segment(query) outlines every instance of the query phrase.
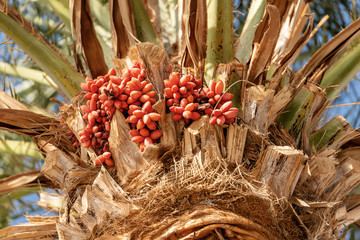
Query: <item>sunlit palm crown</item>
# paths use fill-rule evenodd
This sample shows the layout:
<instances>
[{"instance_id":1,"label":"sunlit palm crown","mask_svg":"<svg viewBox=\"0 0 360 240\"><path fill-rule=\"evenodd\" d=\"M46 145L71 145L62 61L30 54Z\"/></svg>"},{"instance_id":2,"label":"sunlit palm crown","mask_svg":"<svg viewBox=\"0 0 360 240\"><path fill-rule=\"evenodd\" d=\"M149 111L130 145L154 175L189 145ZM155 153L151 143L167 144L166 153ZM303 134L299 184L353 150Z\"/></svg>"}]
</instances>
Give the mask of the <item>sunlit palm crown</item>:
<instances>
[{"instance_id":1,"label":"sunlit palm crown","mask_svg":"<svg viewBox=\"0 0 360 240\"><path fill-rule=\"evenodd\" d=\"M40 205L60 212L58 217L28 217L29 223L0 230L0 238L114 239L330 239L339 237L339 231L360 218L359 195L347 195L360 183L360 135L339 115L322 125L318 124L326 109L360 68L360 47L357 43L360 33L360 20L355 21L319 49L298 72L292 72L291 66L319 26L313 27L313 18L307 1L253 0L239 38L235 39L233 34L231 1L204 0L179 2L175 9L161 1L109 1L107 11L86 1L69 0L69 6L61 5L62 1L57 1L59 15L72 32L75 67L71 64L9 4L0 0L0 29L12 39L52 80L63 95L72 100L72 104L62 106L63 125L57 117L33 112L25 105L1 92L0 129L33 137L46 159L41 172L20 174L0 181L0 194L23 187L40 183L44 186L61 189L63 194L54 199L62 201L62 205L54 205L49 194L43 193ZM130 60L140 61L144 66L147 78L155 87L157 102L153 107L162 117L158 124L163 133L159 143L148 146L142 153L137 144L131 141L129 127L122 113L116 111L111 121L109 144L116 167L94 166L95 153L91 148L74 147L67 136L69 128L79 140L79 131L86 127L79 108L85 101L79 85L87 77L94 78L105 75L113 66L119 75L132 64ZM172 115L166 107L163 95L163 80L169 77L169 66L183 74L192 74L203 80L204 87L212 80L223 80L226 91L233 94L232 104L240 110L236 122L221 126L209 124L209 117L205 116L189 125L171 119ZM110 15L110 26L93 19L91 8L95 8L104 15ZM106 31L107 25L111 33L111 41L98 31ZM70 11L70 17L60 13Z\"/></svg>"}]
</instances>

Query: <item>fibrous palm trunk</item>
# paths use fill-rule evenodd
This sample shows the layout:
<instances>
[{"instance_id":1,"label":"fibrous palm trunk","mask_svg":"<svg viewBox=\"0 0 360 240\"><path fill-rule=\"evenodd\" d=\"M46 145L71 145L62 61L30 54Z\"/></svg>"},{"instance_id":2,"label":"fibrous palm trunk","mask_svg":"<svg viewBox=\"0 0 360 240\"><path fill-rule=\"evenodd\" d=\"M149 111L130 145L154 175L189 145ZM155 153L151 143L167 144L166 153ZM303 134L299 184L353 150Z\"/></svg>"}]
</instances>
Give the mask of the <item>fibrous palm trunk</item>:
<instances>
[{"instance_id":1,"label":"fibrous palm trunk","mask_svg":"<svg viewBox=\"0 0 360 240\"><path fill-rule=\"evenodd\" d=\"M326 91L319 87L322 77L334 58L354 39L360 35L360 20L356 21L317 52L299 72L294 73L289 70L290 65L311 35L312 19L308 16L309 6L303 2L283 4L277 0L268 5L255 34L252 53L247 64L231 63L219 66L217 70L227 84L233 83L234 74L241 84L241 92L236 96L241 111L235 123L221 126L210 124L207 115L187 126L184 122L173 121L162 96L163 80L167 78L169 61L164 49L149 43L137 44L129 49L127 57L113 61L118 74L126 67L126 59L141 61L146 68L146 74L157 90L159 98L154 107L162 116L158 126L164 132L159 144L147 146L142 153L129 134L129 127L121 111L116 111L111 121L109 144L116 168L92 165L96 155L93 150L84 148L75 151L70 144L66 144L62 134L52 139L35 127L30 134L39 135L38 141L47 156L41 173L64 193L64 206L59 209L59 218L29 218L30 223L26 225L9 227L0 231L0 237L8 238L113 239L328 239L337 238L342 228L360 219L359 197L347 195L360 181L360 160L359 156L360 132L353 129L340 115L318 130L315 127L326 107L331 101ZM76 136L86 125L81 115L79 107L84 99L82 93L75 98L72 105L63 107L62 111L67 125ZM2 127L30 135L22 123L11 123L4 118ZM194 66L194 49L188 44L184 56L191 57ZM307 20L311 22L300 38L301 31ZM300 101L297 113L289 110ZM271 67L277 67L273 74L266 74ZM195 67L203 69L203 62ZM6 114L15 114L11 108Z\"/></svg>"}]
</instances>

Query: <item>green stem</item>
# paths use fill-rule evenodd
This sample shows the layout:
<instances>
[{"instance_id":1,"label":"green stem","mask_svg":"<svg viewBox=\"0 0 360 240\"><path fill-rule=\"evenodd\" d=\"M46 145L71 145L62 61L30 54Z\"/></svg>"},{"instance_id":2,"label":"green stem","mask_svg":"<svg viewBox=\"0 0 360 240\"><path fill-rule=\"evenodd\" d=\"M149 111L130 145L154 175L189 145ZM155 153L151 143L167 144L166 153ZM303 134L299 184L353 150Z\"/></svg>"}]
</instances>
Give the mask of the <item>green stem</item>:
<instances>
[{"instance_id":1,"label":"green stem","mask_svg":"<svg viewBox=\"0 0 360 240\"><path fill-rule=\"evenodd\" d=\"M353 78L360 70L360 44L358 44L351 49L334 64L325 74L320 84L320 86L324 88L327 87L326 92L325 90L328 101L334 100L345 87Z\"/></svg>"},{"instance_id":2,"label":"green stem","mask_svg":"<svg viewBox=\"0 0 360 240\"><path fill-rule=\"evenodd\" d=\"M263 16L265 10L266 4L266 0L252 0L248 15L247 16L243 29L238 42L237 43L236 59L238 59L241 63L245 64L248 60L249 59L252 48L252 43L256 29Z\"/></svg>"},{"instance_id":3,"label":"green stem","mask_svg":"<svg viewBox=\"0 0 360 240\"><path fill-rule=\"evenodd\" d=\"M214 72L219 63L227 63L233 60L234 55L233 48L233 39L232 16L232 0L207 0L208 10L208 15L207 23L208 21L207 38L207 46L204 78L207 83L214 77Z\"/></svg>"},{"instance_id":4,"label":"green stem","mask_svg":"<svg viewBox=\"0 0 360 240\"><path fill-rule=\"evenodd\" d=\"M152 25L148 15L141 0L131 0L132 7L133 11L134 19L136 30L137 38L142 42L149 42L153 43L157 45L160 45L159 40L158 40L154 29Z\"/></svg>"}]
</instances>

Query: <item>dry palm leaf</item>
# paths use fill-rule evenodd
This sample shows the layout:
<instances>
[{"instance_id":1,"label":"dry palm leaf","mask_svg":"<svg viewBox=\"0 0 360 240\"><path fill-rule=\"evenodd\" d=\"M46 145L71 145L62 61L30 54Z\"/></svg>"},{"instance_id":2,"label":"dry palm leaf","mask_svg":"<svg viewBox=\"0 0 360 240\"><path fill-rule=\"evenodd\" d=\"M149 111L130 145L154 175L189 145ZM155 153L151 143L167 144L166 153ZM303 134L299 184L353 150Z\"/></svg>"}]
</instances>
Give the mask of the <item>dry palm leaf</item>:
<instances>
[{"instance_id":1,"label":"dry palm leaf","mask_svg":"<svg viewBox=\"0 0 360 240\"><path fill-rule=\"evenodd\" d=\"M14 226L8 227L0 230L0 239L8 240L13 239L53 239L58 237L57 229L56 225L57 219L54 217L26 217L30 222L25 224Z\"/></svg>"},{"instance_id":2,"label":"dry palm leaf","mask_svg":"<svg viewBox=\"0 0 360 240\"><path fill-rule=\"evenodd\" d=\"M134 45L136 42L136 36L133 16L130 1L110 0L109 3L112 37L115 55L117 58L121 58L125 57L128 52L130 46Z\"/></svg>"},{"instance_id":3,"label":"dry palm leaf","mask_svg":"<svg viewBox=\"0 0 360 240\"><path fill-rule=\"evenodd\" d=\"M78 1L72 0L69 1L71 21L72 25L73 37L76 41L76 45L75 50L81 49L83 56L92 76L95 77L100 75L104 75L107 73L108 69L105 62L103 51L97 38L90 10L89 0L80 0Z\"/></svg>"},{"instance_id":4,"label":"dry palm leaf","mask_svg":"<svg viewBox=\"0 0 360 240\"><path fill-rule=\"evenodd\" d=\"M190 67L194 69L195 74L200 75L197 77L202 77L202 73L204 72L204 68L206 52L206 47L204 43L206 42L207 23L206 4L206 0L197 1L193 0L189 2L183 2L182 29L182 60L181 67Z\"/></svg>"},{"instance_id":5,"label":"dry palm leaf","mask_svg":"<svg viewBox=\"0 0 360 240\"><path fill-rule=\"evenodd\" d=\"M45 149L49 147L44 142L53 144L58 145L59 143L63 144L64 148L73 151L74 149L71 142L66 136L67 128L63 128L66 126L59 126L59 121L57 118L43 115L32 112L24 105L20 102L9 96L4 92L0 90L0 129L15 133L22 135L26 135L34 138L38 140L40 145L40 149Z\"/></svg>"},{"instance_id":6,"label":"dry palm leaf","mask_svg":"<svg viewBox=\"0 0 360 240\"><path fill-rule=\"evenodd\" d=\"M0 90L0 108L7 109L12 109L23 110L27 111L28 109L25 105L11 97L4 92L5 91Z\"/></svg>"},{"instance_id":7,"label":"dry palm leaf","mask_svg":"<svg viewBox=\"0 0 360 240\"><path fill-rule=\"evenodd\" d=\"M27 171L29 172L25 172L10 176L10 177L0 179L0 194L6 194L15 191L19 189L30 187L47 186L52 185L50 181L41 174L40 171Z\"/></svg>"},{"instance_id":8,"label":"dry palm leaf","mask_svg":"<svg viewBox=\"0 0 360 240\"><path fill-rule=\"evenodd\" d=\"M247 80L256 84L262 83L262 80L258 78L261 73L269 66L271 59L272 54L278 37L280 26L280 15L277 8L271 4L266 7L266 12L255 33L253 44L254 45L252 57L251 57L248 71Z\"/></svg>"},{"instance_id":9,"label":"dry palm leaf","mask_svg":"<svg viewBox=\"0 0 360 240\"><path fill-rule=\"evenodd\" d=\"M297 84L306 79L310 82L317 84L319 84L319 81L323 78L319 77L315 77L317 72L323 73L340 53L355 39L360 36L360 18L351 24L334 37L328 42L321 47L309 60L301 70L297 72L293 80L294 83Z\"/></svg>"}]
</instances>

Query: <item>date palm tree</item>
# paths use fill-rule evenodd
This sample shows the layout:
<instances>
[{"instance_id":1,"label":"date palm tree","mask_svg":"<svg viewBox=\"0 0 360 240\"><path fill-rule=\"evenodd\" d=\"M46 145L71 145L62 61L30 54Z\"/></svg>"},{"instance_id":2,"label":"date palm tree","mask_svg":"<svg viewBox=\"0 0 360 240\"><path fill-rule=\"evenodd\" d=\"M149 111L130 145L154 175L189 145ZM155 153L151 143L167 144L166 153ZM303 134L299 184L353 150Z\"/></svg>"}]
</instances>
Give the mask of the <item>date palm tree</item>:
<instances>
[{"instance_id":1,"label":"date palm tree","mask_svg":"<svg viewBox=\"0 0 360 240\"><path fill-rule=\"evenodd\" d=\"M22 187L40 185L61 190L62 194L55 196L44 193L40 204L48 209L59 211L59 217L28 217L29 223L0 229L0 238L58 239L338 239L341 229L360 220L359 195L348 195L360 183L360 132L353 129L341 115L323 123L321 117L339 93L360 69L360 46L357 42L360 34L360 20L356 20L324 45L296 72L291 71L291 65L317 29L314 25L308 1L269 1L253 0L239 39L234 39L232 24L232 1L204 0L179 2L175 10L158 1L108 1L110 23L104 21L101 29L91 15L104 9L93 2L69 0L68 7L61 1L52 1L63 20L72 28L74 66L6 1L0 1L0 29L12 39L52 80L65 99L71 99L71 104L61 106L62 118L33 111L27 106L2 92L0 100L0 129L32 137L46 159L41 172L31 172L2 179L0 183L2 194ZM144 65L147 77L156 88L158 102L153 106L162 117L158 124L163 133L160 143L148 146L141 152L128 133L129 127L120 111L116 111L111 121L109 145L115 166L93 165L97 155L91 148L75 147L67 136L69 130L80 140L79 132L86 126L79 109L85 98L79 87L87 76L93 78L106 75L112 66L120 73L133 61L139 61ZM207 85L215 78L225 82L225 90L233 95L232 104L240 110L235 122L221 126L210 124L208 115L188 125L181 121L175 122L166 107L163 95L163 80L169 78L169 65L183 74L193 74ZM98 31L111 30L111 43ZM159 10L167 7L171 10L164 16Z\"/></svg>"}]
</instances>

